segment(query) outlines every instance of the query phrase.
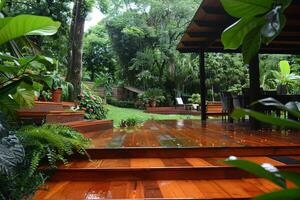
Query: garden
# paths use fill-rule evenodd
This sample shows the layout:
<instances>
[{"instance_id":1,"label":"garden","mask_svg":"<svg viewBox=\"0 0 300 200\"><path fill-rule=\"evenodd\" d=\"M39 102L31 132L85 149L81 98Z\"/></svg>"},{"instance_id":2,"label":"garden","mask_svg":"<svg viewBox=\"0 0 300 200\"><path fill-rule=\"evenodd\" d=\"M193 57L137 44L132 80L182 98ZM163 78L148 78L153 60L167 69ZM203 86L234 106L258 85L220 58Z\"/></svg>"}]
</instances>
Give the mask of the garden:
<instances>
[{"instance_id":1,"label":"garden","mask_svg":"<svg viewBox=\"0 0 300 200\"><path fill-rule=\"evenodd\" d=\"M93 163L97 160L101 160L105 163L115 159L116 167L126 162L139 163L135 159L150 159L144 162L154 163L173 171L166 163L177 162L171 159L187 159L173 166L186 170L195 170L182 165L188 161L198 167L196 160L187 153L180 153L180 147L187 147L187 151L194 155L192 150L204 148L210 151L217 141L225 140L219 147L226 148L227 142L234 137L225 135L229 133L226 118L237 121L238 127L244 119L263 122L278 130L290 129L291 135L299 130L300 106L300 57L297 53L259 54L260 50L264 48L277 38L284 39L289 36L280 37L290 16L284 14L293 1L254 1L258 4L243 0L223 0L211 6L207 0L162 1L158 0L66 0L62 1L44 0L0 0L0 165L0 200L17 200L34 199L37 191L48 191L47 182L66 168L76 166L76 161ZM199 56L198 44L191 44L183 39L200 37L211 38L203 33L187 31L195 12L200 12L199 5L204 5L203 11L216 15L215 11L220 6L225 9L222 13L240 20L221 30L220 39L225 50L231 50L235 53L211 51L203 54L205 65L204 76ZM261 165L223 153L221 157L232 156L224 162L228 165L269 180L283 189L279 192L269 193L256 199L299 199L299 174L289 170L281 172L269 165ZM247 93L255 84L251 76L254 58L259 58L257 84L263 98L252 101L254 93ZM281 145L266 147L258 143L264 140L257 140L252 143L267 149L273 148L276 156L292 156L290 152L285 155L277 155ZM291 139L281 143L296 149L293 161L298 159L298 143ZM155 151L149 153L148 148L158 147L168 153L156 153L163 161L152 159ZM234 146L246 140L235 139L230 147L245 148L250 146ZM202 26L214 27L216 25L198 21L198 28ZM229 110L223 95L228 94L231 101ZM289 190L288 180L298 187ZM186 47L191 54L184 54L179 51ZM128 171L132 170L138 174L142 171L129 166ZM95 146L95 141L102 145L109 144L104 148ZM213 125L199 122L211 119ZM124 152L112 148L108 145L120 147ZM288 102L274 97L291 98ZM276 142L281 136L269 137ZM112 169L113 173L124 175L116 169ZM200 171L190 171L186 174L196 174ZM210 147L207 141L216 140ZM87 25L92 21L97 21L95 25ZM212 154L210 162L218 156ZM151 173L153 169L142 166ZM178 174L180 181L185 175ZM249 141L254 138L251 132ZM143 174L139 177L152 177ZM205 112L205 118L199 116ZM227 152L239 152L235 149ZM118 175L112 175L116 181ZM167 145L174 145L169 150ZM258 156L265 156L262 151ZM176 157L175 152L182 156ZM292 166L296 171L298 166ZM129 198L137 197L132 194ZM243 133L243 129L236 129ZM163 170L160 175L166 174ZM115 184L110 182L110 187Z\"/></svg>"}]
</instances>

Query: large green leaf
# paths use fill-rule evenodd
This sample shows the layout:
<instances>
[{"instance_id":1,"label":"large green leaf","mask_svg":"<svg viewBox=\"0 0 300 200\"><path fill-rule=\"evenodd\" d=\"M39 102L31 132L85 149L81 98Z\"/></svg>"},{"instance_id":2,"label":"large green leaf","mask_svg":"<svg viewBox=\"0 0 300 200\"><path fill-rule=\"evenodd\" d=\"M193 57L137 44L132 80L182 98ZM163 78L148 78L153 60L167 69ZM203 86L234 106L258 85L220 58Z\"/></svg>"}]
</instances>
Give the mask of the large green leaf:
<instances>
[{"instance_id":1,"label":"large green leaf","mask_svg":"<svg viewBox=\"0 0 300 200\"><path fill-rule=\"evenodd\" d=\"M16 110L20 108L18 104L12 99L8 96L1 96L0 101L0 111L7 116L9 116L14 117L16 113Z\"/></svg>"},{"instance_id":2,"label":"large green leaf","mask_svg":"<svg viewBox=\"0 0 300 200\"><path fill-rule=\"evenodd\" d=\"M245 64L249 64L252 58L259 53L259 50L261 46L261 36L260 31L261 27L257 27L250 32L248 34L245 38L242 47L243 59Z\"/></svg>"},{"instance_id":3,"label":"large green leaf","mask_svg":"<svg viewBox=\"0 0 300 200\"><path fill-rule=\"evenodd\" d=\"M300 187L300 174L295 172L280 172L281 175L286 179L290 181L296 185L298 187Z\"/></svg>"},{"instance_id":4,"label":"large green leaf","mask_svg":"<svg viewBox=\"0 0 300 200\"><path fill-rule=\"evenodd\" d=\"M231 16L239 18L244 17L251 17L266 13L267 12L271 9L274 2L273 0L221 0L221 2L223 6L227 13L229 13Z\"/></svg>"},{"instance_id":5,"label":"large green leaf","mask_svg":"<svg viewBox=\"0 0 300 200\"><path fill-rule=\"evenodd\" d=\"M283 188L286 188L286 182L281 178L283 177L278 177L278 172L271 172L266 170L266 169L259 165L255 163L245 160L226 160L225 163L239 168L243 170L253 174L257 176L258 177L265 178L271 181L279 186Z\"/></svg>"},{"instance_id":6,"label":"large green leaf","mask_svg":"<svg viewBox=\"0 0 300 200\"><path fill-rule=\"evenodd\" d=\"M252 18L243 18L238 21L234 24L227 28L222 34L222 35L221 39L224 46L224 49L234 49L234 50L239 48L243 42L245 38L249 33L251 31L256 28L261 27L266 21L266 19L262 17L256 17Z\"/></svg>"},{"instance_id":7,"label":"large green leaf","mask_svg":"<svg viewBox=\"0 0 300 200\"><path fill-rule=\"evenodd\" d=\"M300 198L300 189L284 189L286 190L278 191L274 192L265 194L261 196L255 198L254 200L299 200Z\"/></svg>"},{"instance_id":8,"label":"large green leaf","mask_svg":"<svg viewBox=\"0 0 300 200\"><path fill-rule=\"evenodd\" d=\"M296 102L294 102L286 103L288 104L284 105L280 102L275 99L270 97L271 98L267 98L259 100L258 99L258 103L260 103L264 105L265 106L275 106L277 108L288 112L296 117L300 118L300 113L298 109L295 109L295 106L292 104ZM257 103L253 103L252 105L256 104Z\"/></svg>"},{"instance_id":9,"label":"large green leaf","mask_svg":"<svg viewBox=\"0 0 300 200\"><path fill-rule=\"evenodd\" d=\"M283 60L285 61L280 61L279 65L280 69L282 75L286 77L289 75L290 75L290 66L288 62L289 61Z\"/></svg>"},{"instance_id":10,"label":"large green leaf","mask_svg":"<svg viewBox=\"0 0 300 200\"><path fill-rule=\"evenodd\" d=\"M19 67L13 66L6 66L0 65L0 73L8 74L9 75L13 74L17 74L19 70ZM0 84L1 86L1 81Z\"/></svg>"},{"instance_id":11,"label":"large green leaf","mask_svg":"<svg viewBox=\"0 0 300 200\"><path fill-rule=\"evenodd\" d=\"M51 18L39 16L29 15L19 15L15 17L8 17L0 19L0 45L5 43L9 41L25 35L51 35L55 34L60 26L60 22L56 22L51 19Z\"/></svg>"},{"instance_id":12,"label":"large green leaf","mask_svg":"<svg viewBox=\"0 0 300 200\"><path fill-rule=\"evenodd\" d=\"M17 88L16 93L12 95L14 100L21 106L19 107L24 107L29 108L33 106L34 104L34 88L30 85L25 83L21 83Z\"/></svg>"},{"instance_id":13,"label":"large green leaf","mask_svg":"<svg viewBox=\"0 0 300 200\"><path fill-rule=\"evenodd\" d=\"M236 119L238 119L245 116L246 115L250 116L262 122L278 126L288 127L298 129L300 129L300 123L292 120L279 118L271 116L261 113L254 111L253 111L246 109L235 109L232 114L232 117Z\"/></svg>"}]
</instances>

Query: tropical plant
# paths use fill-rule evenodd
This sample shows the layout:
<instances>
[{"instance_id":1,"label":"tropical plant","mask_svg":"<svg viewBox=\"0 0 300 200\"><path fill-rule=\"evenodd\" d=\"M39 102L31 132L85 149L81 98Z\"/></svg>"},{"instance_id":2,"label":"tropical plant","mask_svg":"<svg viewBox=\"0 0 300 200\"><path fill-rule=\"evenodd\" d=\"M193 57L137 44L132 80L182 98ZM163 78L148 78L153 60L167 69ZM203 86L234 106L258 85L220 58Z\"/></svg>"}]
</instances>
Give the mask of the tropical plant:
<instances>
[{"instance_id":1,"label":"tropical plant","mask_svg":"<svg viewBox=\"0 0 300 200\"><path fill-rule=\"evenodd\" d=\"M102 98L96 95L87 87L86 86L82 94L78 96L79 103L79 107L80 109L85 111L85 118L88 119L95 119L99 120L104 119L106 118L107 110L104 106L104 102L103 102Z\"/></svg>"},{"instance_id":2,"label":"tropical plant","mask_svg":"<svg viewBox=\"0 0 300 200\"><path fill-rule=\"evenodd\" d=\"M131 128L137 126L137 125L142 123L142 121L138 119L134 118L129 118L121 120L119 126L122 128Z\"/></svg>"},{"instance_id":3,"label":"tropical plant","mask_svg":"<svg viewBox=\"0 0 300 200\"><path fill-rule=\"evenodd\" d=\"M201 98L200 94L196 93L197 94L192 94L191 98L188 99L189 102L193 104L199 104L200 106L201 102Z\"/></svg>"},{"instance_id":4,"label":"tropical plant","mask_svg":"<svg viewBox=\"0 0 300 200\"><path fill-rule=\"evenodd\" d=\"M17 15L19 16L1 18L0 21L1 26L0 27L0 45L2 45L14 39L18 38L22 36L35 35L51 35L55 34L60 26L60 22L56 22L52 20L52 19L48 17L29 15ZM9 34L6 33L11 33Z\"/></svg>"},{"instance_id":5,"label":"tropical plant","mask_svg":"<svg viewBox=\"0 0 300 200\"><path fill-rule=\"evenodd\" d=\"M21 107L29 107L33 105L34 99L34 93L33 80L29 75L26 70L29 65L34 61L48 60L44 58L46 57L37 56L29 58L16 58L5 54L1 54L0 59L1 59L0 74L0 108L5 114L12 115L14 114L15 110ZM15 17L5 17L0 19L1 24L0 29L0 46L14 39L18 38L22 36L31 35L51 35L55 34L60 26L60 22L55 22L51 19L47 17L27 15L19 15ZM2 10L5 5L5 1L1 1L1 5L0 10Z\"/></svg>"},{"instance_id":6,"label":"tropical plant","mask_svg":"<svg viewBox=\"0 0 300 200\"><path fill-rule=\"evenodd\" d=\"M238 119L245 116L246 115L250 116L260 121L265 123L270 124L277 126L292 128L296 129L300 129L300 124L298 120L288 119L267 115L263 113L258 112L247 109L235 109L232 114L232 118ZM300 103L298 102L290 102L285 105L284 105L278 101L272 98L268 98L260 100L254 104L260 103L264 105L264 106L275 107L279 109L288 113L295 118L298 119L300 118Z\"/></svg>"},{"instance_id":7,"label":"tropical plant","mask_svg":"<svg viewBox=\"0 0 300 200\"><path fill-rule=\"evenodd\" d=\"M292 0L281 0L277 1L273 0L263 0L265 1L257 0L250 1L246 0L221 0L222 5L227 13L234 17L239 18L239 20L226 29L223 33L221 39L225 49L231 49L236 50L242 46L243 59L246 64L249 64L250 60L256 55L257 55L262 44L270 44L279 34L286 24L286 19L284 15L284 12L289 5L291 4Z\"/></svg>"},{"instance_id":8,"label":"tropical plant","mask_svg":"<svg viewBox=\"0 0 300 200\"><path fill-rule=\"evenodd\" d=\"M0 153L0 199L15 200L26 199L31 198L35 191L45 182L46 178L49 174L44 170L37 170L41 166L51 169L56 168L56 165L60 162L66 163L69 156L75 152L86 155L85 148L90 145L90 141L83 136L72 129L61 125L47 125L47 124L40 127L29 126L21 128L15 132L15 135L10 135L7 137L2 138L2 141L0 145L1 152ZM24 155L24 148L26 153Z\"/></svg>"},{"instance_id":9,"label":"tropical plant","mask_svg":"<svg viewBox=\"0 0 300 200\"><path fill-rule=\"evenodd\" d=\"M264 178L269 180L275 184L282 188L282 190L268 193L262 195L255 198L253 199L256 200L283 200L281 199L289 200L293 200L300 199L300 175L299 173L291 172L281 172L275 167L270 164L265 163L261 165L245 160L239 160L235 157L231 157L224 162L227 164L239 168L255 175L258 177ZM295 186L294 188L290 189L287 186L287 181L289 181L296 185Z\"/></svg>"},{"instance_id":10,"label":"tropical plant","mask_svg":"<svg viewBox=\"0 0 300 200\"><path fill-rule=\"evenodd\" d=\"M14 172L15 169L18 164L22 163L25 157L25 152L23 147L20 143L19 138L14 135L10 135L2 138L0 142L0 174L3 174L7 176L11 176Z\"/></svg>"},{"instance_id":11,"label":"tropical plant","mask_svg":"<svg viewBox=\"0 0 300 200\"><path fill-rule=\"evenodd\" d=\"M99 74L96 74L96 77L93 88L96 89L100 86L104 86L105 92L104 90L105 96L105 98L112 95L113 79L111 75L112 74L100 72Z\"/></svg>"},{"instance_id":12,"label":"tropical plant","mask_svg":"<svg viewBox=\"0 0 300 200\"><path fill-rule=\"evenodd\" d=\"M278 85L278 87L287 87L292 85L295 81L300 79L300 76L294 75L296 74L291 73L291 68L288 61L280 61L279 66L279 71L275 71L273 70L272 72L275 78L275 80ZM287 92L286 90L285 94ZM287 88L286 89L287 91Z\"/></svg>"},{"instance_id":13,"label":"tropical plant","mask_svg":"<svg viewBox=\"0 0 300 200\"><path fill-rule=\"evenodd\" d=\"M39 165L43 158L47 158L48 163L50 167L55 167L58 162L67 163L67 157L71 155L75 152L87 155L85 150L90 144L90 140L86 138L81 134L68 127L61 125L50 125L46 124L40 127L32 126L25 126L18 130L16 134L20 139L23 145L25 146L27 154L29 154L32 159L31 170L30 172L33 174Z\"/></svg>"},{"instance_id":14,"label":"tropical plant","mask_svg":"<svg viewBox=\"0 0 300 200\"><path fill-rule=\"evenodd\" d=\"M0 53L0 109L3 113L7 115L13 116L16 110L22 107L30 107L34 104L34 100L35 92L39 92L41 87L42 86L38 83L43 81L39 74L31 69L38 64L41 65L49 65L53 64L51 59L44 56L30 56L18 58L5 54Z\"/></svg>"},{"instance_id":15,"label":"tropical plant","mask_svg":"<svg viewBox=\"0 0 300 200\"><path fill-rule=\"evenodd\" d=\"M153 88L151 89L150 89L143 93L139 94L139 99L145 103L146 104L155 104L151 106L155 107L156 105L156 103L160 103L166 100L165 99L165 98L163 90L158 88Z\"/></svg>"}]
</instances>

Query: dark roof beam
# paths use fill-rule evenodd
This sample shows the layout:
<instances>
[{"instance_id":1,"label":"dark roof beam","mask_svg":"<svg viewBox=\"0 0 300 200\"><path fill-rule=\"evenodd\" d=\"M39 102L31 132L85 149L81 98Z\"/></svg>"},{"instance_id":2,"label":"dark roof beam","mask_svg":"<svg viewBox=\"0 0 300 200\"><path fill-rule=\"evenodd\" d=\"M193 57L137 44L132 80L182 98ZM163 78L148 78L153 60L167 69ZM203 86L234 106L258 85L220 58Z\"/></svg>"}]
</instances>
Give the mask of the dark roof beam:
<instances>
[{"instance_id":1,"label":"dark roof beam","mask_svg":"<svg viewBox=\"0 0 300 200\"><path fill-rule=\"evenodd\" d=\"M215 33L206 32L187 32L187 34L191 37L207 37L212 36L210 35Z\"/></svg>"},{"instance_id":2,"label":"dark roof beam","mask_svg":"<svg viewBox=\"0 0 300 200\"><path fill-rule=\"evenodd\" d=\"M219 29L224 28L226 28L229 23L230 25L230 22L224 20L224 22L217 22L205 20L194 20L194 24L195 23L200 27L206 27Z\"/></svg>"},{"instance_id":3,"label":"dark roof beam","mask_svg":"<svg viewBox=\"0 0 300 200\"><path fill-rule=\"evenodd\" d=\"M222 15L226 15L226 12L224 10L217 7L205 6L202 7L202 8L206 14Z\"/></svg>"}]
</instances>

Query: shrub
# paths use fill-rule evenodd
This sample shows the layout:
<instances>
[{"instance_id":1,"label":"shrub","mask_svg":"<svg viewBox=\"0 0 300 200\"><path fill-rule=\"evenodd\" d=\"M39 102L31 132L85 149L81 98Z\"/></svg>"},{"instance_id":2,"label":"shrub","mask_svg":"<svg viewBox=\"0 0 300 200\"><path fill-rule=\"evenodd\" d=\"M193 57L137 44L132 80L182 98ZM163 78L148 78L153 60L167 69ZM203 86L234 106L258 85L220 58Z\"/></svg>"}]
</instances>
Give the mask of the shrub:
<instances>
[{"instance_id":1,"label":"shrub","mask_svg":"<svg viewBox=\"0 0 300 200\"><path fill-rule=\"evenodd\" d=\"M189 102L193 104L201 104L201 98L200 94L196 93L197 94L192 94L191 98L188 99Z\"/></svg>"},{"instance_id":2,"label":"shrub","mask_svg":"<svg viewBox=\"0 0 300 200\"><path fill-rule=\"evenodd\" d=\"M129 119L125 119L120 121L120 127L124 128L128 128L137 126L138 124L142 123L142 121L135 118L127 118Z\"/></svg>"},{"instance_id":3,"label":"shrub","mask_svg":"<svg viewBox=\"0 0 300 200\"><path fill-rule=\"evenodd\" d=\"M166 99L164 95L164 91L158 88L152 88L154 89L150 89L145 92L141 94L139 94L139 99L146 104L155 102L156 103L162 103Z\"/></svg>"},{"instance_id":4,"label":"shrub","mask_svg":"<svg viewBox=\"0 0 300 200\"><path fill-rule=\"evenodd\" d=\"M85 117L86 119L95 120L93 119L99 120L104 119L106 118L107 110L103 105L104 103L101 97L98 96L94 94L90 91L86 90L78 97L80 105L79 104L80 109L85 111Z\"/></svg>"},{"instance_id":5,"label":"shrub","mask_svg":"<svg viewBox=\"0 0 300 200\"><path fill-rule=\"evenodd\" d=\"M44 125L40 127L30 126L24 127L15 132L10 132L11 135L3 137L0 143L0 159L1 163L0 172L0 199L16 200L25 199L30 199L37 189L44 184L47 176L46 171L36 170L43 164L46 168L50 168L52 169L56 167L57 162L61 162L66 163L69 156L75 152L88 155L85 152L85 148L90 145L90 141L72 129L61 125ZM23 153L25 149L26 154Z\"/></svg>"},{"instance_id":6,"label":"shrub","mask_svg":"<svg viewBox=\"0 0 300 200\"><path fill-rule=\"evenodd\" d=\"M125 108L136 108L136 106L134 102L130 101L121 101L113 97L109 97L108 99L107 97L107 103L114 106Z\"/></svg>"}]
</instances>

